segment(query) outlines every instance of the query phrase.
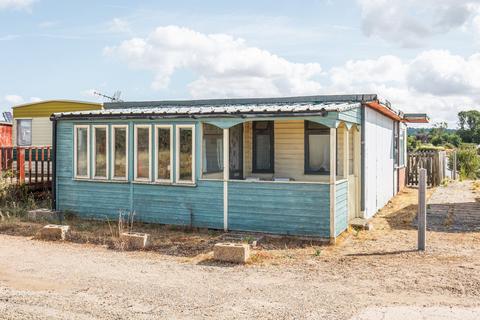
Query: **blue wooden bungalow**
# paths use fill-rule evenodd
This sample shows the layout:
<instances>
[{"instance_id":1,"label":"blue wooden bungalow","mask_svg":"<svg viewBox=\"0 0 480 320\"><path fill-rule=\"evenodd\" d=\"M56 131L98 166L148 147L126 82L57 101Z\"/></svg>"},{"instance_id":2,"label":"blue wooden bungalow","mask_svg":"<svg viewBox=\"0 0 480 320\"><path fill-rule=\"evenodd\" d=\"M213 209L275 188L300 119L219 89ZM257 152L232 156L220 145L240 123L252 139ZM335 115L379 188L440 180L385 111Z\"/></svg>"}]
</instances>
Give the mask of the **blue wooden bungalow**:
<instances>
[{"instance_id":1,"label":"blue wooden bungalow","mask_svg":"<svg viewBox=\"0 0 480 320\"><path fill-rule=\"evenodd\" d=\"M379 101L376 95L342 95L281 98L175 101L125 102L105 103L103 110L60 113L52 115L55 162L54 204L55 210L72 210L84 217L115 219L120 211L135 211L138 219L146 222L242 231L308 236L333 239L346 230L350 220L357 218L369 218L401 188L401 173L405 165L406 141L405 123L408 116Z\"/></svg>"}]
</instances>

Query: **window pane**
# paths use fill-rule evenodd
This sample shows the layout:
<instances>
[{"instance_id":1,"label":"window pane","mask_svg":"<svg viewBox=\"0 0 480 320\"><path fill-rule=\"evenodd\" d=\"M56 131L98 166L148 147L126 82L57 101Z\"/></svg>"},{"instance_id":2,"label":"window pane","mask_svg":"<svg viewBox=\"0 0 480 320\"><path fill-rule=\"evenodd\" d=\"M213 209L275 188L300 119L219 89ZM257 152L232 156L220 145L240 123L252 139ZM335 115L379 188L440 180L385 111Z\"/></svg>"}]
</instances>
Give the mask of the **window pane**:
<instances>
[{"instance_id":1,"label":"window pane","mask_svg":"<svg viewBox=\"0 0 480 320\"><path fill-rule=\"evenodd\" d=\"M354 174L354 149L354 131L355 129L351 128L353 129L350 129L348 134L350 135L348 137L349 141L349 173L350 175Z\"/></svg>"},{"instance_id":2,"label":"window pane","mask_svg":"<svg viewBox=\"0 0 480 320\"><path fill-rule=\"evenodd\" d=\"M125 128L114 128L114 139L115 143L114 148L114 178L122 178L126 177L126 160L127 154L126 156L127 148L127 133L126 135L127 129Z\"/></svg>"},{"instance_id":3,"label":"window pane","mask_svg":"<svg viewBox=\"0 0 480 320\"><path fill-rule=\"evenodd\" d=\"M320 135L310 134L308 137L309 156L308 159L309 170L319 172L330 172L330 139L329 135Z\"/></svg>"},{"instance_id":4,"label":"window pane","mask_svg":"<svg viewBox=\"0 0 480 320\"><path fill-rule=\"evenodd\" d=\"M77 176L88 176L88 128L77 128L76 136L77 142L77 151L76 149L77 157Z\"/></svg>"},{"instance_id":5,"label":"window pane","mask_svg":"<svg viewBox=\"0 0 480 320\"><path fill-rule=\"evenodd\" d=\"M405 130L401 129L400 132L400 151L399 159L400 157L399 165L401 166L405 165Z\"/></svg>"},{"instance_id":6,"label":"window pane","mask_svg":"<svg viewBox=\"0 0 480 320\"><path fill-rule=\"evenodd\" d=\"M137 175L138 178L149 178L150 167L149 156L149 147L150 149L149 143L150 139L149 128L137 128Z\"/></svg>"},{"instance_id":7,"label":"window pane","mask_svg":"<svg viewBox=\"0 0 480 320\"><path fill-rule=\"evenodd\" d=\"M223 130L213 125L206 124L204 125L203 144L203 172L206 173L220 172L223 171Z\"/></svg>"},{"instance_id":8,"label":"window pane","mask_svg":"<svg viewBox=\"0 0 480 320\"><path fill-rule=\"evenodd\" d=\"M171 148L170 143L170 128L158 128L158 161L157 165L158 171L158 179L163 179L170 180L171 171L170 164L171 159L170 148Z\"/></svg>"},{"instance_id":9,"label":"window pane","mask_svg":"<svg viewBox=\"0 0 480 320\"><path fill-rule=\"evenodd\" d=\"M106 172L107 154L106 150L107 146L106 128L94 128L95 132L95 177L106 177Z\"/></svg>"},{"instance_id":10,"label":"window pane","mask_svg":"<svg viewBox=\"0 0 480 320\"><path fill-rule=\"evenodd\" d=\"M271 154L270 135L266 134L256 134L256 159L255 165L256 169L261 170L270 170L271 158L270 160Z\"/></svg>"},{"instance_id":11,"label":"window pane","mask_svg":"<svg viewBox=\"0 0 480 320\"><path fill-rule=\"evenodd\" d=\"M32 120L28 119L21 119L17 120L17 145L22 146L29 146L31 145L32 131L31 133Z\"/></svg>"},{"instance_id":12,"label":"window pane","mask_svg":"<svg viewBox=\"0 0 480 320\"><path fill-rule=\"evenodd\" d=\"M179 158L180 165L179 172L180 180L186 180L193 181L192 173L192 159L193 161L192 154L193 148L192 141L193 143L192 136L192 129L188 128L180 128L179 132L180 154L180 160Z\"/></svg>"}]
</instances>

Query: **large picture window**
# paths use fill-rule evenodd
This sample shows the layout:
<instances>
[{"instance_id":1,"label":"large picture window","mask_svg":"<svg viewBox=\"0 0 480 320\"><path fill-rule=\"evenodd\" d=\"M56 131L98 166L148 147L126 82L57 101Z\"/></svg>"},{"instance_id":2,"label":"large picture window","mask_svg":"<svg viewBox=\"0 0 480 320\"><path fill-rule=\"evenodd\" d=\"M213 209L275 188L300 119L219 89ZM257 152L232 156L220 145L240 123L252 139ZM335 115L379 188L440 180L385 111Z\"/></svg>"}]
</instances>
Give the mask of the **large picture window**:
<instances>
[{"instance_id":1,"label":"large picture window","mask_svg":"<svg viewBox=\"0 0 480 320\"><path fill-rule=\"evenodd\" d=\"M155 143L156 147L155 156L155 165L156 163L155 172L155 180L162 182L172 182L173 178L172 176L173 158L173 148L172 143L173 139L172 132L172 125L157 125L155 128Z\"/></svg>"},{"instance_id":2,"label":"large picture window","mask_svg":"<svg viewBox=\"0 0 480 320\"><path fill-rule=\"evenodd\" d=\"M74 127L74 174L76 178L89 178L89 168L90 149L89 126L85 125L79 125Z\"/></svg>"},{"instance_id":3,"label":"large picture window","mask_svg":"<svg viewBox=\"0 0 480 320\"><path fill-rule=\"evenodd\" d=\"M115 179L128 180L128 126L124 125L113 125L112 128L112 160L113 164L112 169L112 178Z\"/></svg>"},{"instance_id":4,"label":"large picture window","mask_svg":"<svg viewBox=\"0 0 480 320\"><path fill-rule=\"evenodd\" d=\"M31 146L32 144L32 120L30 119L18 119L17 122L17 128L16 133L17 137L16 138L18 147L19 146Z\"/></svg>"},{"instance_id":5,"label":"large picture window","mask_svg":"<svg viewBox=\"0 0 480 320\"><path fill-rule=\"evenodd\" d=\"M177 127L176 142L177 148L176 157L177 161L176 181L180 183L194 183L195 171L195 160L194 156L195 152L194 140L195 142L194 125L179 125Z\"/></svg>"},{"instance_id":6,"label":"large picture window","mask_svg":"<svg viewBox=\"0 0 480 320\"><path fill-rule=\"evenodd\" d=\"M151 125L136 125L134 137L135 141L135 171L134 169L135 176L135 180L146 181L151 181Z\"/></svg>"},{"instance_id":7,"label":"large picture window","mask_svg":"<svg viewBox=\"0 0 480 320\"><path fill-rule=\"evenodd\" d=\"M202 173L217 173L223 171L223 130L220 128L213 125L207 124L203 124L203 144Z\"/></svg>"},{"instance_id":8,"label":"large picture window","mask_svg":"<svg viewBox=\"0 0 480 320\"><path fill-rule=\"evenodd\" d=\"M253 168L252 172L257 173L274 173L274 121L257 121L253 123Z\"/></svg>"},{"instance_id":9,"label":"large picture window","mask_svg":"<svg viewBox=\"0 0 480 320\"><path fill-rule=\"evenodd\" d=\"M93 175L95 179L96 178L107 179L108 157L108 128L105 124L100 126L93 126L93 135L94 147L93 151L94 161L94 171Z\"/></svg>"},{"instance_id":10,"label":"large picture window","mask_svg":"<svg viewBox=\"0 0 480 320\"><path fill-rule=\"evenodd\" d=\"M330 130L328 127L309 121L305 121L305 174L330 174Z\"/></svg>"}]
</instances>

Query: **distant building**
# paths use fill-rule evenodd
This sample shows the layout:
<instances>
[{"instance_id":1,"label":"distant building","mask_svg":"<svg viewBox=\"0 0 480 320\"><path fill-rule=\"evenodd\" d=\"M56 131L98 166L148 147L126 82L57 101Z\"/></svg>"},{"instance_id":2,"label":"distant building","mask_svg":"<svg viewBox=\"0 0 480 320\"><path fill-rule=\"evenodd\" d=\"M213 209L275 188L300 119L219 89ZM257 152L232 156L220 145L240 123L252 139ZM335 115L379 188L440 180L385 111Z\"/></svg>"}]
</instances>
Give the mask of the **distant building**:
<instances>
[{"instance_id":1,"label":"distant building","mask_svg":"<svg viewBox=\"0 0 480 320\"><path fill-rule=\"evenodd\" d=\"M65 100L48 100L39 102L18 105L13 107L13 128L12 137L14 146L46 146L52 144L52 127L49 118L53 113L62 112L72 112L79 111L98 110L102 108L102 104L96 103Z\"/></svg>"}]
</instances>

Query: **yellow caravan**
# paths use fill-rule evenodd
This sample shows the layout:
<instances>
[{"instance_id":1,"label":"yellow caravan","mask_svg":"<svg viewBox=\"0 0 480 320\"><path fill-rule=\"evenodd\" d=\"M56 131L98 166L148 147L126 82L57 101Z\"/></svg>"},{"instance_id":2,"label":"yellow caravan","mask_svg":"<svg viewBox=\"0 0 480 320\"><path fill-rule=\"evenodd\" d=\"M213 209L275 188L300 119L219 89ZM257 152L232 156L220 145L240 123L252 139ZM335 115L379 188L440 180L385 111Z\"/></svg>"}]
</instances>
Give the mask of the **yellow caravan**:
<instances>
[{"instance_id":1,"label":"yellow caravan","mask_svg":"<svg viewBox=\"0 0 480 320\"><path fill-rule=\"evenodd\" d=\"M12 137L14 146L46 146L52 144L52 126L49 118L53 113L95 110L102 109L102 104L98 103L87 102L66 100L48 100L44 101L18 105L13 107L13 128Z\"/></svg>"}]
</instances>

